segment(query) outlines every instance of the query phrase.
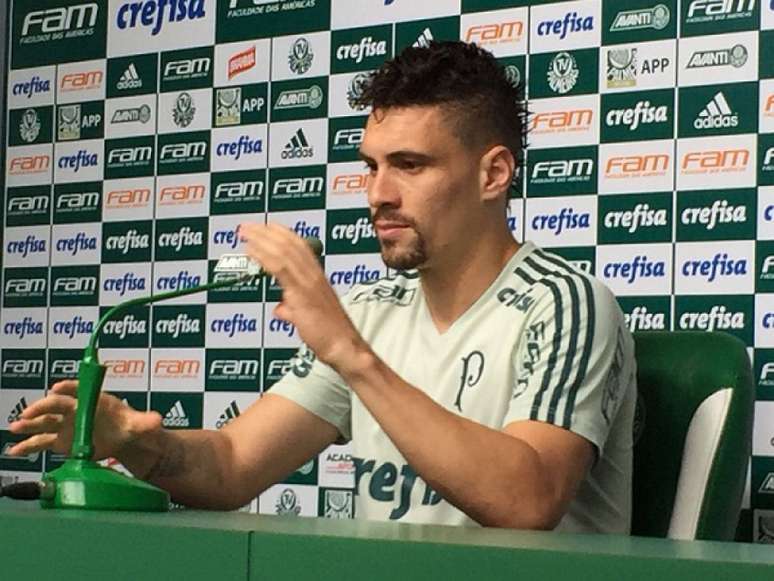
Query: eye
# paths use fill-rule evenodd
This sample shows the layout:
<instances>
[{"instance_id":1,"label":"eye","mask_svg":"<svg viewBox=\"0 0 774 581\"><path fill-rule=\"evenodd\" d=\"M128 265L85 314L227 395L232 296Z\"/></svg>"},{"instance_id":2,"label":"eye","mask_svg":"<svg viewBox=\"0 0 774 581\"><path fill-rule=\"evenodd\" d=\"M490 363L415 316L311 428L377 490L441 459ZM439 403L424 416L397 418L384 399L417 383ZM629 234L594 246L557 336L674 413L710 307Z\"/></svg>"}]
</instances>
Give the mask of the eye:
<instances>
[{"instance_id":1,"label":"eye","mask_svg":"<svg viewBox=\"0 0 774 581\"><path fill-rule=\"evenodd\" d=\"M409 172L415 172L421 169L422 165L418 162L414 160L407 159L403 159L396 164L399 169Z\"/></svg>"},{"instance_id":2,"label":"eye","mask_svg":"<svg viewBox=\"0 0 774 581\"><path fill-rule=\"evenodd\" d=\"M376 174L376 169L377 169L375 164L365 163L363 169L368 171L372 176L375 172Z\"/></svg>"}]
</instances>

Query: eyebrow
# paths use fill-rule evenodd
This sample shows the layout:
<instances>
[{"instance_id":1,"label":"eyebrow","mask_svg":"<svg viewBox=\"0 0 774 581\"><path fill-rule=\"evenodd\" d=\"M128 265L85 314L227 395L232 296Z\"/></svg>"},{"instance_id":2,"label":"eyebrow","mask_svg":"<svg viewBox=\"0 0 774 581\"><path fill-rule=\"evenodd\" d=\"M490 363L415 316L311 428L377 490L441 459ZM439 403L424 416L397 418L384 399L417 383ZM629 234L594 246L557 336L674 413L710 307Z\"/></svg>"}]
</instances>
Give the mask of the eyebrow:
<instances>
[{"instance_id":1,"label":"eyebrow","mask_svg":"<svg viewBox=\"0 0 774 581\"><path fill-rule=\"evenodd\" d=\"M418 152L409 150L397 150L399 151L392 152L387 155L387 160L392 163L405 159L409 159L423 163L429 163L435 160L433 156ZM358 150L358 154L361 160L367 163L375 164L375 160L366 154L362 150Z\"/></svg>"}]
</instances>

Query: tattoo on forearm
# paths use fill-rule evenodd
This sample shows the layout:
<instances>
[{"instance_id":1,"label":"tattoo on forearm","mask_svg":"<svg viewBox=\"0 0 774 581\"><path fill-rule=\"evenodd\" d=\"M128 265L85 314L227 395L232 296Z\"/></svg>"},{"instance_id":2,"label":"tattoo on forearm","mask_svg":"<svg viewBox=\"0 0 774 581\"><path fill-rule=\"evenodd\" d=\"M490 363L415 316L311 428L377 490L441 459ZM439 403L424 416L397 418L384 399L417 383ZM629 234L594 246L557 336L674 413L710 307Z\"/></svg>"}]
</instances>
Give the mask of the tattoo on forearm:
<instances>
[{"instance_id":1,"label":"tattoo on forearm","mask_svg":"<svg viewBox=\"0 0 774 581\"><path fill-rule=\"evenodd\" d=\"M173 441L166 446L158 460L152 465L145 477L145 481L160 477L171 477L178 476L187 470L187 454L183 442L179 441Z\"/></svg>"}]
</instances>

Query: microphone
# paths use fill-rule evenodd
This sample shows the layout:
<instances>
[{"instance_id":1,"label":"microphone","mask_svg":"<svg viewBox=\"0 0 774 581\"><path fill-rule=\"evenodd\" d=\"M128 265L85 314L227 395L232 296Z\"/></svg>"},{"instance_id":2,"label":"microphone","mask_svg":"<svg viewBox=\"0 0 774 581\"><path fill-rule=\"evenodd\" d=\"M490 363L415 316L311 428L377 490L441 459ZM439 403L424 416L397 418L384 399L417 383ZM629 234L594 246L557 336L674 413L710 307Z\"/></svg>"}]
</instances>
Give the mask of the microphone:
<instances>
[{"instance_id":1,"label":"microphone","mask_svg":"<svg viewBox=\"0 0 774 581\"><path fill-rule=\"evenodd\" d=\"M266 274L265 270L245 254L225 254L219 260L213 271L225 274L209 283L189 288L128 300L109 309L98 322L86 348L78 372L77 404L74 423L73 440L69 457L60 468L44 475L42 481L46 494L41 496L41 507L46 508L81 508L113 510L167 511L169 506L169 494L164 490L101 466L92 460L94 452L93 433L97 403L107 367L99 363L97 349L98 338L105 324L117 315L134 306L144 305L219 288L227 287ZM321 241L315 238L304 238L318 257L322 254L323 248ZM28 494L29 490L25 489L15 494Z\"/></svg>"}]
</instances>

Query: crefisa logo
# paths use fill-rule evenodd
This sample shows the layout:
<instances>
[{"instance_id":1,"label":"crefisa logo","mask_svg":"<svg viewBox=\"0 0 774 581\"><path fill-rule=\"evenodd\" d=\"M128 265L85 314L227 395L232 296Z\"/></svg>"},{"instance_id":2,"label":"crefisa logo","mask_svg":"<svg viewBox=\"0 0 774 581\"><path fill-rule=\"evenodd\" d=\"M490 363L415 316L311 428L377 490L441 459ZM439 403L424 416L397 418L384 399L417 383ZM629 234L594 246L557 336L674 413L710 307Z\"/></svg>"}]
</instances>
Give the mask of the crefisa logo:
<instances>
[{"instance_id":1,"label":"crefisa logo","mask_svg":"<svg viewBox=\"0 0 774 581\"><path fill-rule=\"evenodd\" d=\"M613 261L606 264L603 269L604 278L615 279L621 279L629 285L633 284L637 279L644 278L662 278L666 276L666 263L661 260L651 260L645 255L637 255L631 260L617 262Z\"/></svg>"},{"instance_id":2,"label":"crefisa logo","mask_svg":"<svg viewBox=\"0 0 774 581\"><path fill-rule=\"evenodd\" d=\"M199 19L205 17L205 0L140 0L127 2L120 6L116 14L116 27L122 31L128 28L149 27L152 35L157 35L162 30L165 20L170 23Z\"/></svg>"},{"instance_id":3,"label":"crefisa logo","mask_svg":"<svg viewBox=\"0 0 774 581\"><path fill-rule=\"evenodd\" d=\"M582 16L575 11L565 13L564 17L556 20L545 20L540 22L537 26L537 34L540 36L557 36L559 40L562 40L570 34L578 32L591 31L594 29L594 18L592 15Z\"/></svg>"}]
</instances>

